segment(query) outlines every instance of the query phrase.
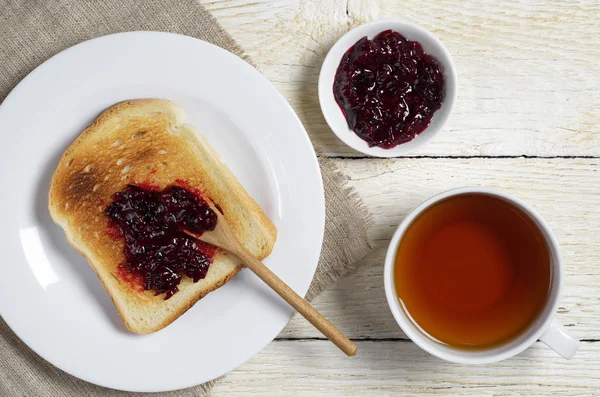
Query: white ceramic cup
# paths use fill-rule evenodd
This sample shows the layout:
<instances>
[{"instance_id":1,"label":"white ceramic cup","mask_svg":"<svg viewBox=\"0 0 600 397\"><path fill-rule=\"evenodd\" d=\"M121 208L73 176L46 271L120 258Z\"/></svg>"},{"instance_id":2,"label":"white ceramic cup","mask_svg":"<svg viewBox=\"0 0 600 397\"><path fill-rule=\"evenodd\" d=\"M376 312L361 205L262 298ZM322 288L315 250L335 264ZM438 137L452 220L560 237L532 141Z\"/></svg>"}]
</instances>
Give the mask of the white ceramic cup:
<instances>
[{"instance_id":1,"label":"white ceramic cup","mask_svg":"<svg viewBox=\"0 0 600 397\"><path fill-rule=\"evenodd\" d=\"M437 195L424 202L407 215L396 231L389 246L385 260L384 277L385 291L388 303L395 319L409 338L426 351L440 358L453 362L467 364L482 364L500 361L516 355L528 348L538 339L567 359L572 358L578 349L580 342L568 334L563 327L554 322L562 287L564 270L558 243L545 221L526 203L512 196L497 190L483 187L466 187L448 191ZM505 344L485 350L463 350L446 345L436 341L421 330L404 310L396 294L394 278L394 266L397 249L407 229L422 212L434 204L450 197L464 194L478 194L489 195L502 199L520 209L532 219L545 238L551 259L551 282L550 291L544 309L526 331L516 338Z\"/></svg>"}]
</instances>

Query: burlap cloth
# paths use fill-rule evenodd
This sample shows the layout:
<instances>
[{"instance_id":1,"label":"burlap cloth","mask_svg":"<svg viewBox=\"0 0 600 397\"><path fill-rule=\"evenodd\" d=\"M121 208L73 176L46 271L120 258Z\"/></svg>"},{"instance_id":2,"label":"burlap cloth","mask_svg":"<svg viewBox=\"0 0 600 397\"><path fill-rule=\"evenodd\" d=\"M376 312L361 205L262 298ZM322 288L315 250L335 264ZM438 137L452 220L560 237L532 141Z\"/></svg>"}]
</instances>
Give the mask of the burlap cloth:
<instances>
[{"instance_id":1,"label":"burlap cloth","mask_svg":"<svg viewBox=\"0 0 600 397\"><path fill-rule=\"evenodd\" d=\"M251 62L234 40L221 28L213 17L195 0L111 0L87 2L74 0L52 1L37 0L23 1L0 0L0 102L4 99L16 84L38 65L53 55L81 41L116 32L147 30L173 32L198 38L213 43ZM326 201L326 226L321 258L307 297L311 299L332 283L348 272L360 257L364 256L370 248L366 233L369 220L369 215L354 192L345 186L346 179L327 158L320 158ZM77 379L52 366L33 352L0 319L0 396L48 396L52 397L73 396L124 396L130 393L103 388ZM184 390L155 394L151 396L208 396L215 381Z\"/></svg>"}]
</instances>

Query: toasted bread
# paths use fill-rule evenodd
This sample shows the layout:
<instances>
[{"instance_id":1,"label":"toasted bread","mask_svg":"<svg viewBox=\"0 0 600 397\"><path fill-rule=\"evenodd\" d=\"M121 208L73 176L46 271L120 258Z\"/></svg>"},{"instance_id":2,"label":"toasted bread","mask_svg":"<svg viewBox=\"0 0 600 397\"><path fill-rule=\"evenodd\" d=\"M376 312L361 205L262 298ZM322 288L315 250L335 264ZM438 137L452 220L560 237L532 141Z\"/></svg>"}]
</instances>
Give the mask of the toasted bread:
<instances>
[{"instance_id":1,"label":"toasted bread","mask_svg":"<svg viewBox=\"0 0 600 397\"><path fill-rule=\"evenodd\" d=\"M243 267L236 257L221 251L217 252L205 278L195 283L183 276L177 293L167 300L125 279L119 272L119 264L126 262L123 239L110 237L109 220L105 213L106 208L113 200L114 194L125 189L126 185L150 183L162 189L180 180L199 190L222 208L225 218L242 244L255 256L262 259L270 254L276 239L276 228L258 205L249 195L204 137L191 126L184 123L186 116L181 108L169 101L157 99L142 99L120 102L105 111L79 135L62 156L53 175L49 195L49 210L54 221L64 229L68 242L87 259L110 296L128 329L139 334L151 333L166 327L207 294L228 282Z\"/></svg>"}]
</instances>

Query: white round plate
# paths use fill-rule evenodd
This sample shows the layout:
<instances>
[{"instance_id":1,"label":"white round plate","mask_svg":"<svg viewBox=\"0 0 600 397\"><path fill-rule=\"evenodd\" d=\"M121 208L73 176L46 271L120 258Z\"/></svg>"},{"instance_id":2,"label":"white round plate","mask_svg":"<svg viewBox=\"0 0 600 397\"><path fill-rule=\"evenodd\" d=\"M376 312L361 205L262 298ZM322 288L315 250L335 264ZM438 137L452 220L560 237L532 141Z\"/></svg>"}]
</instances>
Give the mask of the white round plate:
<instances>
[{"instance_id":1,"label":"white round plate","mask_svg":"<svg viewBox=\"0 0 600 397\"><path fill-rule=\"evenodd\" d=\"M263 75L239 58L213 45L190 37L156 32L131 32L102 37L79 44L51 58L31 73L17 86L0 107L0 129L3 143L0 147L1 208L0 237L2 248L0 287L0 314L16 334L39 355L61 369L77 377L102 386L129 391L167 391L192 386L217 378L241 365L274 339L291 318L292 310L254 275L245 269L227 285L208 295L170 326L151 335L140 336L126 330L108 295L87 263L66 241L62 230L52 222L47 209L49 181L60 156L73 139L105 108L124 99L153 97L170 99L184 108L190 122L205 134L243 185L262 207L278 228L278 238L273 253L264 262L300 295L306 293L317 266L324 230L324 195L320 171L314 151L302 124L288 103Z\"/></svg>"}]
</instances>

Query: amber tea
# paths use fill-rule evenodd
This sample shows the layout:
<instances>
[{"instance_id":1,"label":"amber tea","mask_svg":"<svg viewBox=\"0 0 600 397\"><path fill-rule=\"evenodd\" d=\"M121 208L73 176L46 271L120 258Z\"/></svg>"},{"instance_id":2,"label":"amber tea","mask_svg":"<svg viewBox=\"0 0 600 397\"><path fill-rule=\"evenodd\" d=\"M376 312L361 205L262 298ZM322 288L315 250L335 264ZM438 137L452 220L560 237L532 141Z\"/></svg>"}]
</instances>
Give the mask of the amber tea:
<instances>
[{"instance_id":1,"label":"amber tea","mask_svg":"<svg viewBox=\"0 0 600 397\"><path fill-rule=\"evenodd\" d=\"M484 349L503 344L515 338L528 328L543 309L548 297L551 280L550 254L544 236L533 220L516 206L500 198L483 194L464 194L448 198L435 204L420 214L407 229L397 250L394 276L396 292L405 311L424 332L439 342L463 349Z\"/></svg>"}]
</instances>

